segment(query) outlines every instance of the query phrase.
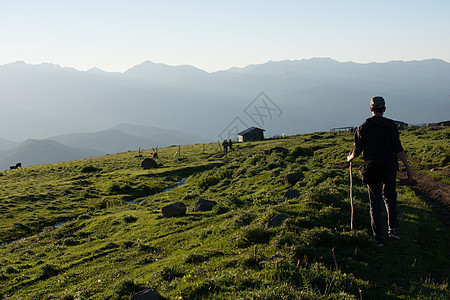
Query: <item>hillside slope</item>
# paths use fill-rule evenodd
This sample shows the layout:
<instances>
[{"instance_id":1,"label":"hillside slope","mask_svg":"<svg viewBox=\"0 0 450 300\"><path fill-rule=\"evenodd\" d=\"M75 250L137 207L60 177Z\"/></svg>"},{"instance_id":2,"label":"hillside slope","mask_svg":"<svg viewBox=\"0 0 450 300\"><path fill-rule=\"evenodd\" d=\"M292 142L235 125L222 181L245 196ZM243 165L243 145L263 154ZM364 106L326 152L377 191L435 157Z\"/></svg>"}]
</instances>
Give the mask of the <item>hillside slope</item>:
<instances>
[{"instance_id":1,"label":"hillside slope","mask_svg":"<svg viewBox=\"0 0 450 300\"><path fill-rule=\"evenodd\" d=\"M350 230L349 173L345 158L352 145L352 136L338 136L323 132L235 145L235 150L223 156L217 144L183 146L158 149L160 167L143 171L139 164L151 151L124 153L75 161L0 172L0 232L1 242L13 241L0 247L0 292L5 298L38 299L42 298L85 299L127 299L134 293L150 288L169 299L358 299L448 299L448 228L440 222L425 201L400 180L398 190L402 241L388 241L382 249L373 246L368 215L367 192L354 168L354 230ZM449 128L402 130L401 139L413 165L414 172L436 177L440 182L448 184L449 179L445 172L438 176L428 169L448 170ZM188 207L185 214L170 218L162 217L162 207L181 201ZM200 198L217 202L213 209L204 211L193 209ZM286 182L287 175L295 173L296 181Z\"/></svg>"}]
</instances>

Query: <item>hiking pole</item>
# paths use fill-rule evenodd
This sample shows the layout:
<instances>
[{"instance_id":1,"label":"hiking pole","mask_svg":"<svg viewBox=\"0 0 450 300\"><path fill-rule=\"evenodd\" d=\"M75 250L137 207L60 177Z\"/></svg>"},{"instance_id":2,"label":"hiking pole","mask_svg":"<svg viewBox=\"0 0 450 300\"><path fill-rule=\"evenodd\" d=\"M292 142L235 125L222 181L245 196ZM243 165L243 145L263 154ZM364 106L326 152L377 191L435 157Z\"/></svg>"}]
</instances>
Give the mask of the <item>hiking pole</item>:
<instances>
[{"instance_id":1,"label":"hiking pole","mask_svg":"<svg viewBox=\"0 0 450 300\"><path fill-rule=\"evenodd\" d=\"M354 212L353 203L353 199L352 192L353 188L352 171L352 163L351 160L349 165L350 177L350 194L351 212L351 220L350 227L352 231L353 229L353 210ZM351 156L351 153L350 154Z\"/></svg>"}]
</instances>

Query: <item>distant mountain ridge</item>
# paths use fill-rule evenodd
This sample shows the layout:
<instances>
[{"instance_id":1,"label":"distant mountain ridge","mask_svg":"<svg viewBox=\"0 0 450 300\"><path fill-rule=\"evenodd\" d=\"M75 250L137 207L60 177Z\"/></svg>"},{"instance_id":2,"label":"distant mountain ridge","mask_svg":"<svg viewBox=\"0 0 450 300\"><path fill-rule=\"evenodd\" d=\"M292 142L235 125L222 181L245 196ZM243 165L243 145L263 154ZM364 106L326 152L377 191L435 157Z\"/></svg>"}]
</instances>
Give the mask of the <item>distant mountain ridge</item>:
<instances>
[{"instance_id":1,"label":"distant mountain ridge","mask_svg":"<svg viewBox=\"0 0 450 300\"><path fill-rule=\"evenodd\" d=\"M72 148L61 144L55 141L45 140L36 140L30 139L9 150L4 150L0 151L0 170L4 170L9 168L9 166L14 165L19 162L21 163L23 167L32 165L43 164L47 164L65 161L74 160L90 157L98 156L100 153L94 151Z\"/></svg>"},{"instance_id":2,"label":"distant mountain ridge","mask_svg":"<svg viewBox=\"0 0 450 300\"><path fill-rule=\"evenodd\" d=\"M174 144L181 145L208 142L207 139L194 135L187 134L181 131L160 128L147 126L139 126L128 124L120 124L110 129L97 132L85 133L75 133L52 137L41 140L30 139L20 143L14 143L0 138L0 170L8 169L12 165L21 162L23 167L39 164L46 164L64 161L74 160L102 155L141 149L147 149L170 146Z\"/></svg>"},{"instance_id":3,"label":"distant mountain ridge","mask_svg":"<svg viewBox=\"0 0 450 300\"><path fill-rule=\"evenodd\" d=\"M0 66L0 111L5 112L0 121L0 137L10 140L20 140L64 135L68 132L98 132L122 123L156 126L162 128L175 128L213 140L221 138L220 133L226 132L233 119L248 127L258 125L246 109L262 91L284 112L278 118L260 120L268 136L283 133L290 134L329 130L334 127L359 125L370 113L368 107L369 99L376 95L385 96L387 103L387 117L414 124L438 122L447 119L450 108L448 85L450 81L450 63L436 59L418 61L398 61L363 64L351 62L338 62L329 58L316 58L291 61L272 61L262 64L209 73L191 66L173 66L147 61L121 73L105 72L95 68L85 72L50 64L30 65L21 62Z\"/></svg>"},{"instance_id":4,"label":"distant mountain ridge","mask_svg":"<svg viewBox=\"0 0 450 300\"><path fill-rule=\"evenodd\" d=\"M11 147L14 143L14 142L4 139L0 138L0 150L6 148Z\"/></svg>"},{"instance_id":5,"label":"distant mountain ridge","mask_svg":"<svg viewBox=\"0 0 450 300\"><path fill-rule=\"evenodd\" d=\"M103 153L102 154L123 152L131 150L136 150L140 148L145 149L169 146L174 144L179 145L191 144L204 142L208 142L208 139L198 136L185 133L181 131L160 128L148 126L140 126L128 124L120 124L110 129L96 132L86 133L76 133L52 137L50 139L72 147L90 149Z\"/></svg>"}]
</instances>

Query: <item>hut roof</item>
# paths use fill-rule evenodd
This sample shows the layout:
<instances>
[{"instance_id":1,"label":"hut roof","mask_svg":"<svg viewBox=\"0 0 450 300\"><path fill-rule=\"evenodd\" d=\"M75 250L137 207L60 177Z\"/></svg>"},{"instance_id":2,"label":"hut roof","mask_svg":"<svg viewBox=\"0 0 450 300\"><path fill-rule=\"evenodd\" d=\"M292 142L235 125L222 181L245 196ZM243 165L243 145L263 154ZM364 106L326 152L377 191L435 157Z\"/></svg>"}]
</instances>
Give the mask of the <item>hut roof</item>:
<instances>
[{"instance_id":1,"label":"hut roof","mask_svg":"<svg viewBox=\"0 0 450 300\"><path fill-rule=\"evenodd\" d=\"M240 135L244 135L252 131L257 130L265 131L266 130L262 129L255 127L251 127L237 134Z\"/></svg>"}]
</instances>

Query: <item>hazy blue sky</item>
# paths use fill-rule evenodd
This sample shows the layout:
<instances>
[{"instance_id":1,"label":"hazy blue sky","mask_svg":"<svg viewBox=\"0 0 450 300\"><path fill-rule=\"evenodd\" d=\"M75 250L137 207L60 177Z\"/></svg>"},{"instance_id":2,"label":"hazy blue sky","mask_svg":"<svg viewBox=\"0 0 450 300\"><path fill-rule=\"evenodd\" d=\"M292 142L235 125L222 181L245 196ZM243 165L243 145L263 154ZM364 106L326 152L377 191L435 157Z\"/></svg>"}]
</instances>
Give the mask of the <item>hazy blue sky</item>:
<instances>
[{"instance_id":1,"label":"hazy blue sky","mask_svg":"<svg viewBox=\"0 0 450 300\"><path fill-rule=\"evenodd\" d=\"M146 60L174 65L189 64L208 71L212 71L251 64L263 63L272 60L293 60L316 57L330 57L338 61L371 62L383 62L393 60L419 60L431 58L439 58L450 62L450 0L400 0L378 1L349 0L271 1L233 1L199 1L96 0L0 0L0 65L21 60L33 64L48 62L85 70L95 66L107 71L123 71Z\"/></svg>"}]
</instances>

